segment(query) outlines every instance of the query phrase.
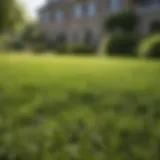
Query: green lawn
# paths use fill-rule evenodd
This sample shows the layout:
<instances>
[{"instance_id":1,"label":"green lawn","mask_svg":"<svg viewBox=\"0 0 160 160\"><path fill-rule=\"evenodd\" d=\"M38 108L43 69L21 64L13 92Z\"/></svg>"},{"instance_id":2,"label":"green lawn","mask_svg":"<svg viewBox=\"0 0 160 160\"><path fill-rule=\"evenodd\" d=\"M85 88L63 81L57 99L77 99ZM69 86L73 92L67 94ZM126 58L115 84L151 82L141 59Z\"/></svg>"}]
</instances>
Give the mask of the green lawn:
<instances>
[{"instance_id":1,"label":"green lawn","mask_svg":"<svg viewBox=\"0 0 160 160\"><path fill-rule=\"evenodd\" d=\"M61 57L48 55L46 56L20 55L1 55L0 58L0 159L9 160L14 157L21 160L26 160L30 159L37 160L104 160L151 160L154 156L154 160L160 160L160 154L159 152L160 148L160 61L133 59L127 59L91 57Z\"/></svg>"}]
</instances>

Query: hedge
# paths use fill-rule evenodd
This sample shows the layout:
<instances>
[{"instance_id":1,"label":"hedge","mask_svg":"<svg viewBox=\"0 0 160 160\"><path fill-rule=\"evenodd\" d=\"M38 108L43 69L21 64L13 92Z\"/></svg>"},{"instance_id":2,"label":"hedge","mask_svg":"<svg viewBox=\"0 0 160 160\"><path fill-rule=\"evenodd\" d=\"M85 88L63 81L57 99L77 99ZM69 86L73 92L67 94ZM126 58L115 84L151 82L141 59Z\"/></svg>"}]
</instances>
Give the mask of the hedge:
<instances>
[{"instance_id":1,"label":"hedge","mask_svg":"<svg viewBox=\"0 0 160 160\"><path fill-rule=\"evenodd\" d=\"M156 35L152 35L148 37L143 40L142 41L139 46L138 51L139 56L142 57L151 57L155 58L160 57L160 34L154 34Z\"/></svg>"},{"instance_id":2,"label":"hedge","mask_svg":"<svg viewBox=\"0 0 160 160\"><path fill-rule=\"evenodd\" d=\"M121 34L112 35L109 39L107 43L106 49L106 53L109 55L114 56L112 55L127 56L135 56L136 54L136 49L139 42L139 37L136 36L132 34L123 34L125 33Z\"/></svg>"}]
</instances>

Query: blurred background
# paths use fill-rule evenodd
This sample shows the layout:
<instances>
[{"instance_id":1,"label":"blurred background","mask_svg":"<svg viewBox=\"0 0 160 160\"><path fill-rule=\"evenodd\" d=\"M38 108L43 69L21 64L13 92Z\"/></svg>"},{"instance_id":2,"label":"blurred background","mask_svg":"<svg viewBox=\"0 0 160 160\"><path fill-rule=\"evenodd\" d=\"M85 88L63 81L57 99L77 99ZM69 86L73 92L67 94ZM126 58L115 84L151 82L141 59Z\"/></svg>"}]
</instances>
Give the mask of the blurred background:
<instances>
[{"instance_id":1,"label":"blurred background","mask_svg":"<svg viewBox=\"0 0 160 160\"><path fill-rule=\"evenodd\" d=\"M111 160L160 160L160 49L160 0L31 0L1 0L0 3L0 160Z\"/></svg>"}]
</instances>

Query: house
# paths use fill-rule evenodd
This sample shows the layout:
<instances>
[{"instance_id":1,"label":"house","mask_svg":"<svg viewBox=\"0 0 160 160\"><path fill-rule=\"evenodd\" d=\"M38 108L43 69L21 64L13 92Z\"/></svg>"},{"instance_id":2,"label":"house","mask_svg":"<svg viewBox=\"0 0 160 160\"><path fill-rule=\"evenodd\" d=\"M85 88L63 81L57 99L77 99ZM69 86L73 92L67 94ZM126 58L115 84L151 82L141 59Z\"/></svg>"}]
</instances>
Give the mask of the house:
<instances>
[{"instance_id":1,"label":"house","mask_svg":"<svg viewBox=\"0 0 160 160\"><path fill-rule=\"evenodd\" d=\"M60 40L67 40L68 43L75 44L88 43L97 44L102 36L103 32L103 27L104 19L112 13L117 12L121 10L125 10L134 9L139 14L140 18L140 24L138 28L141 34L146 34L150 31L152 24L156 23L156 21L160 21L160 0L47 0L45 4L39 11L39 17L40 25L41 29L45 36L47 40L52 41L59 39Z\"/></svg>"}]
</instances>

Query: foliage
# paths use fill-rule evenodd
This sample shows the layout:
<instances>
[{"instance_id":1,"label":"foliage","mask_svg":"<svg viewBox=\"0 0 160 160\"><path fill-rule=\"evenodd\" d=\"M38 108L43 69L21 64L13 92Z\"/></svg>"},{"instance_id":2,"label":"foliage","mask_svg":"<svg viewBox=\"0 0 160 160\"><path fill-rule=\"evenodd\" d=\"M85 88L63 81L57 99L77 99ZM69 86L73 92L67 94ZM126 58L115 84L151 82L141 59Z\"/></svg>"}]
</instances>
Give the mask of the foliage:
<instances>
[{"instance_id":1,"label":"foliage","mask_svg":"<svg viewBox=\"0 0 160 160\"><path fill-rule=\"evenodd\" d=\"M138 49L139 51L139 56L146 57L156 57L154 58L160 57L160 34L154 34L156 35L152 35L143 40L140 45Z\"/></svg>"},{"instance_id":2,"label":"foliage","mask_svg":"<svg viewBox=\"0 0 160 160\"><path fill-rule=\"evenodd\" d=\"M33 51L36 53L44 53L47 49L44 43L38 42L39 43L35 43L31 46Z\"/></svg>"},{"instance_id":3,"label":"foliage","mask_svg":"<svg viewBox=\"0 0 160 160\"><path fill-rule=\"evenodd\" d=\"M115 13L111 14L108 18L107 16L104 26L106 30L106 31L111 32L121 31L124 32L134 32L138 24L139 20L139 18L135 12L131 11L122 11L120 12Z\"/></svg>"},{"instance_id":4,"label":"foliage","mask_svg":"<svg viewBox=\"0 0 160 160\"><path fill-rule=\"evenodd\" d=\"M2 36L1 34L0 43L0 50L2 51L3 50L7 50L11 48L11 46L12 40L10 35L4 34Z\"/></svg>"},{"instance_id":5,"label":"foliage","mask_svg":"<svg viewBox=\"0 0 160 160\"><path fill-rule=\"evenodd\" d=\"M15 51L21 51L25 49L25 46L23 42L19 40L14 40L11 44L11 49Z\"/></svg>"},{"instance_id":6,"label":"foliage","mask_svg":"<svg viewBox=\"0 0 160 160\"><path fill-rule=\"evenodd\" d=\"M0 3L0 33L3 32L12 31L16 29L20 24L21 26L24 21L25 20L23 8L19 5L17 0L7 0L3 1L1 0Z\"/></svg>"},{"instance_id":7,"label":"foliage","mask_svg":"<svg viewBox=\"0 0 160 160\"><path fill-rule=\"evenodd\" d=\"M27 45L31 46L31 49L34 51L38 52L42 52L46 50L47 48L47 44L45 40L45 38L41 31L40 30L40 29L37 23L29 23L23 30L21 35L20 37L20 41L23 41L24 44Z\"/></svg>"},{"instance_id":8,"label":"foliage","mask_svg":"<svg viewBox=\"0 0 160 160\"><path fill-rule=\"evenodd\" d=\"M70 51L76 54L91 54L95 52L96 48L94 46L90 45L86 45L82 44L84 45L75 45L69 46L69 51Z\"/></svg>"},{"instance_id":9,"label":"foliage","mask_svg":"<svg viewBox=\"0 0 160 160\"><path fill-rule=\"evenodd\" d=\"M25 42L30 44L34 43L38 42L36 43L44 41L44 38L42 34L38 25L39 24L33 23L31 23L27 25L23 30L21 37L21 39Z\"/></svg>"},{"instance_id":10,"label":"foliage","mask_svg":"<svg viewBox=\"0 0 160 160\"><path fill-rule=\"evenodd\" d=\"M122 11L120 12L119 12L112 14L108 17L107 18L105 22L105 28L107 32L111 33L111 36L107 43L106 50L106 52L110 55L120 55L131 56L135 55L136 48L138 44L139 40L138 36L135 36L135 35L134 31L136 30L139 20L139 18L135 12L131 11Z\"/></svg>"},{"instance_id":11,"label":"foliage","mask_svg":"<svg viewBox=\"0 0 160 160\"><path fill-rule=\"evenodd\" d=\"M112 35L109 39L106 46L106 50L107 54L112 55L131 56L136 55L136 50L139 42L139 38L136 36L132 34L115 34L117 35Z\"/></svg>"},{"instance_id":12,"label":"foliage","mask_svg":"<svg viewBox=\"0 0 160 160\"><path fill-rule=\"evenodd\" d=\"M160 21L153 21L151 25L151 31L152 35L154 33L160 33Z\"/></svg>"},{"instance_id":13,"label":"foliage","mask_svg":"<svg viewBox=\"0 0 160 160\"><path fill-rule=\"evenodd\" d=\"M70 159L89 160L87 159L100 160L104 160L108 159L113 160L117 159L126 160L133 160L137 159L146 160L150 160L153 156L156 160L160 159L159 147L160 133L160 107L159 109L160 102L159 98L160 92L160 66L159 62L130 60L125 60L94 58L72 57L32 56L28 55L22 56L10 55L10 56L0 56L0 132L0 159L5 159L10 160L14 159L27 160L47 160L62 159L66 160Z\"/></svg>"},{"instance_id":14,"label":"foliage","mask_svg":"<svg viewBox=\"0 0 160 160\"><path fill-rule=\"evenodd\" d=\"M88 45L81 45L83 44L79 45L73 45L61 44L57 44L55 48L55 50L59 53L67 53L69 54L70 53L79 55L77 54L83 54L83 55L87 54L91 54L95 52L96 50L94 46Z\"/></svg>"},{"instance_id":15,"label":"foliage","mask_svg":"<svg viewBox=\"0 0 160 160\"><path fill-rule=\"evenodd\" d=\"M64 53L68 52L68 49L66 35L64 33L60 33L56 38L56 39L53 44L53 49L54 49L59 53Z\"/></svg>"},{"instance_id":16,"label":"foliage","mask_svg":"<svg viewBox=\"0 0 160 160\"><path fill-rule=\"evenodd\" d=\"M53 47L55 51L57 51L59 53L67 53L68 51L68 46L65 44L55 44L54 43L55 47Z\"/></svg>"}]
</instances>

